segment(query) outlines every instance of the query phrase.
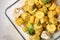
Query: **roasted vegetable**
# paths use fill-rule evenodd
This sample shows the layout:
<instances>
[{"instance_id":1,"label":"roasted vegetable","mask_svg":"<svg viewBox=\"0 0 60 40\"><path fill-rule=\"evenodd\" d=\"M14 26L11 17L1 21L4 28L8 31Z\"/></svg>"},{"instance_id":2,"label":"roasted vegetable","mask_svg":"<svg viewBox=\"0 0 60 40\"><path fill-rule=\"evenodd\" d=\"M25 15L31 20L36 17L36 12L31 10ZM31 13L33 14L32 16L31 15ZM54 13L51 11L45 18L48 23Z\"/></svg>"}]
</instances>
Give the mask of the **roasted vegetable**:
<instances>
[{"instance_id":1,"label":"roasted vegetable","mask_svg":"<svg viewBox=\"0 0 60 40\"><path fill-rule=\"evenodd\" d=\"M23 28L22 28L25 33L27 29L27 28L25 25Z\"/></svg>"},{"instance_id":2,"label":"roasted vegetable","mask_svg":"<svg viewBox=\"0 0 60 40\"><path fill-rule=\"evenodd\" d=\"M60 16L59 14L57 19L60 24Z\"/></svg>"},{"instance_id":3,"label":"roasted vegetable","mask_svg":"<svg viewBox=\"0 0 60 40\"><path fill-rule=\"evenodd\" d=\"M57 26L57 30L60 31L60 24Z\"/></svg>"},{"instance_id":4,"label":"roasted vegetable","mask_svg":"<svg viewBox=\"0 0 60 40\"><path fill-rule=\"evenodd\" d=\"M36 14L36 18L39 18L40 19L44 17L44 13L40 11L37 11Z\"/></svg>"},{"instance_id":5,"label":"roasted vegetable","mask_svg":"<svg viewBox=\"0 0 60 40\"><path fill-rule=\"evenodd\" d=\"M32 23L33 25L34 21L34 16L31 16L29 22L30 23Z\"/></svg>"},{"instance_id":6,"label":"roasted vegetable","mask_svg":"<svg viewBox=\"0 0 60 40\"><path fill-rule=\"evenodd\" d=\"M53 24L48 24L46 28L48 32L53 33L56 31L56 26Z\"/></svg>"},{"instance_id":7,"label":"roasted vegetable","mask_svg":"<svg viewBox=\"0 0 60 40\"><path fill-rule=\"evenodd\" d=\"M40 40L40 38L36 33L35 35L31 35L30 38L30 40Z\"/></svg>"},{"instance_id":8,"label":"roasted vegetable","mask_svg":"<svg viewBox=\"0 0 60 40\"><path fill-rule=\"evenodd\" d=\"M19 26L23 24L24 22L25 21L21 18L16 18L15 21L15 23Z\"/></svg>"},{"instance_id":9,"label":"roasted vegetable","mask_svg":"<svg viewBox=\"0 0 60 40\"><path fill-rule=\"evenodd\" d=\"M53 3L49 9L50 10L54 10L56 7L57 6L56 3Z\"/></svg>"},{"instance_id":10,"label":"roasted vegetable","mask_svg":"<svg viewBox=\"0 0 60 40\"><path fill-rule=\"evenodd\" d=\"M49 3L45 5L48 9L51 5L51 3Z\"/></svg>"},{"instance_id":11,"label":"roasted vegetable","mask_svg":"<svg viewBox=\"0 0 60 40\"><path fill-rule=\"evenodd\" d=\"M43 3L46 4L52 1L50 0L42 0Z\"/></svg>"},{"instance_id":12,"label":"roasted vegetable","mask_svg":"<svg viewBox=\"0 0 60 40\"><path fill-rule=\"evenodd\" d=\"M50 36L52 36L49 34L53 34L57 32L58 31L60 31L60 6L56 4L55 0L24 0L26 1L24 6L23 6L21 10L19 9L21 8L16 8L14 12L15 14L15 22L18 26L22 25L25 27L22 27L23 31L27 33L28 35L29 33L30 38L31 36L30 40L50 40ZM20 14L20 12L21 12L21 13Z\"/></svg>"},{"instance_id":13,"label":"roasted vegetable","mask_svg":"<svg viewBox=\"0 0 60 40\"><path fill-rule=\"evenodd\" d=\"M26 31L28 34L33 35L35 34L35 30L33 28L33 24L30 24L30 26Z\"/></svg>"},{"instance_id":14,"label":"roasted vegetable","mask_svg":"<svg viewBox=\"0 0 60 40\"><path fill-rule=\"evenodd\" d=\"M48 11L48 17L51 18L55 16L56 15L56 11Z\"/></svg>"},{"instance_id":15,"label":"roasted vegetable","mask_svg":"<svg viewBox=\"0 0 60 40\"><path fill-rule=\"evenodd\" d=\"M47 40L49 40L51 37L50 33L46 31L43 31L41 35L41 38Z\"/></svg>"},{"instance_id":16,"label":"roasted vegetable","mask_svg":"<svg viewBox=\"0 0 60 40\"><path fill-rule=\"evenodd\" d=\"M60 6L57 6L56 9L57 14L59 15L60 13Z\"/></svg>"},{"instance_id":17,"label":"roasted vegetable","mask_svg":"<svg viewBox=\"0 0 60 40\"><path fill-rule=\"evenodd\" d=\"M53 17L48 20L53 24L57 25L57 18Z\"/></svg>"},{"instance_id":18,"label":"roasted vegetable","mask_svg":"<svg viewBox=\"0 0 60 40\"><path fill-rule=\"evenodd\" d=\"M29 18L31 15L27 13L22 13L21 16L25 22L29 21Z\"/></svg>"},{"instance_id":19,"label":"roasted vegetable","mask_svg":"<svg viewBox=\"0 0 60 40\"><path fill-rule=\"evenodd\" d=\"M39 9L41 11L45 13L49 12L48 11L47 7L45 6L43 6L43 7Z\"/></svg>"},{"instance_id":20,"label":"roasted vegetable","mask_svg":"<svg viewBox=\"0 0 60 40\"><path fill-rule=\"evenodd\" d=\"M36 25L38 24L34 24L34 29L36 34L39 35L40 35L43 30L43 28L41 24Z\"/></svg>"}]
</instances>

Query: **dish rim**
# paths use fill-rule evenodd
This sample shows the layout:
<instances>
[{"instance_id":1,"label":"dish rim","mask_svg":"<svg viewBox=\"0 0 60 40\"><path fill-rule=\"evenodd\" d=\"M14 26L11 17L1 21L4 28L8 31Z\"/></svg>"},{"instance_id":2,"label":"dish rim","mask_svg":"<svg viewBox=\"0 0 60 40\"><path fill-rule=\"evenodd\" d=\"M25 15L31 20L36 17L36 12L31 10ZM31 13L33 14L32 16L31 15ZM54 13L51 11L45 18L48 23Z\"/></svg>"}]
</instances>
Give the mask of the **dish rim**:
<instances>
[{"instance_id":1,"label":"dish rim","mask_svg":"<svg viewBox=\"0 0 60 40\"><path fill-rule=\"evenodd\" d=\"M5 15L11 23L16 30L23 39L26 40L24 36L22 34L17 28L13 22L12 21L7 14L7 10L17 3L18 2L21 0L16 0L15 2L5 9Z\"/></svg>"}]
</instances>

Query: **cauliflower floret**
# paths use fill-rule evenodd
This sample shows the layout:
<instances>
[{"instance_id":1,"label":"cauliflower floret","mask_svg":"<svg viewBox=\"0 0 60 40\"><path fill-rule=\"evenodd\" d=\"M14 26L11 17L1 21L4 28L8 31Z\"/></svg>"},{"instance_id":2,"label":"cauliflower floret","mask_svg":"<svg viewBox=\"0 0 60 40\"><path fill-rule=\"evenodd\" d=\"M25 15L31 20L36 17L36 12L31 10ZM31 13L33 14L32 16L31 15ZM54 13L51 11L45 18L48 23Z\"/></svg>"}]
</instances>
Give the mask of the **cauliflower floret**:
<instances>
[{"instance_id":1,"label":"cauliflower floret","mask_svg":"<svg viewBox=\"0 0 60 40\"><path fill-rule=\"evenodd\" d=\"M33 11L33 7L26 4L23 8L24 10L25 11L31 13Z\"/></svg>"},{"instance_id":2,"label":"cauliflower floret","mask_svg":"<svg viewBox=\"0 0 60 40\"><path fill-rule=\"evenodd\" d=\"M31 6L35 5L34 4L34 0L27 0L26 3L27 4Z\"/></svg>"},{"instance_id":3,"label":"cauliflower floret","mask_svg":"<svg viewBox=\"0 0 60 40\"><path fill-rule=\"evenodd\" d=\"M48 17L50 18L55 16L56 15L56 11L48 11Z\"/></svg>"},{"instance_id":4,"label":"cauliflower floret","mask_svg":"<svg viewBox=\"0 0 60 40\"><path fill-rule=\"evenodd\" d=\"M27 0L23 8L24 10L25 11L31 13L33 10L34 4L34 0Z\"/></svg>"},{"instance_id":5,"label":"cauliflower floret","mask_svg":"<svg viewBox=\"0 0 60 40\"><path fill-rule=\"evenodd\" d=\"M43 29L42 25L38 26L37 24L34 24L34 29L37 31L38 30L42 31Z\"/></svg>"},{"instance_id":6,"label":"cauliflower floret","mask_svg":"<svg viewBox=\"0 0 60 40\"><path fill-rule=\"evenodd\" d=\"M49 32L45 31L43 31L41 35L41 38L47 40L49 40L51 36Z\"/></svg>"},{"instance_id":7,"label":"cauliflower floret","mask_svg":"<svg viewBox=\"0 0 60 40\"><path fill-rule=\"evenodd\" d=\"M48 10L46 6L43 6L43 7L39 9L41 11L45 13L47 13Z\"/></svg>"},{"instance_id":8,"label":"cauliflower floret","mask_svg":"<svg viewBox=\"0 0 60 40\"><path fill-rule=\"evenodd\" d=\"M57 18L53 17L48 20L53 24L57 25Z\"/></svg>"},{"instance_id":9,"label":"cauliflower floret","mask_svg":"<svg viewBox=\"0 0 60 40\"><path fill-rule=\"evenodd\" d=\"M39 9L41 6L39 1L38 0L34 0L34 2Z\"/></svg>"},{"instance_id":10,"label":"cauliflower floret","mask_svg":"<svg viewBox=\"0 0 60 40\"><path fill-rule=\"evenodd\" d=\"M46 23L48 21L48 17L46 16L44 16L44 17L40 19L41 24Z\"/></svg>"},{"instance_id":11,"label":"cauliflower floret","mask_svg":"<svg viewBox=\"0 0 60 40\"><path fill-rule=\"evenodd\" d=\"M43 29L42 25L38 26L40 25L34 24L34 29L36 34L39 35L40 35L43 30Z\"/></svg>"},{"instance_id":12,"label":"cauliflower floret","mask_svg":"<svg viewBox=\"0 0 60 40\"><path fill-rule=\"evenodd\" d=\"M19 8L16 8L14 11L14 17L17 18L20 16L21 16L21 15L23 12L23 10Z\"/></svg>"},{"instance_id":13,"label":"cauliflower floret","mask_svg":"<svg viewBox=\"0 0 60 40\"><path fill-rule=\"evenodd\" d=\"M53 33L56 31L56 26L53 24L48 24L46 28L48 32Z\"/></svg>"}]
</instances>

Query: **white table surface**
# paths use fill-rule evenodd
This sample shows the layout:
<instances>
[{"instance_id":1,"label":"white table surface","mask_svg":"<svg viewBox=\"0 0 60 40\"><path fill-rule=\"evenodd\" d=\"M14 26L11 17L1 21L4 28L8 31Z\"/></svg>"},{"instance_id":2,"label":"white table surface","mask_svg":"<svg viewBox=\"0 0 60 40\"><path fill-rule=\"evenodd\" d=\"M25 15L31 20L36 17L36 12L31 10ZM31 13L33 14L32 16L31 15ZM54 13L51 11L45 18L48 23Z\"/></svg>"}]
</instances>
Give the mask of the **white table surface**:
<instances>
[{"instance_id":1,"label":"white table surface","mask_svg":"<svg viewBox=\"0 0 60 40\"><path fill-rule=\"evenodd\" d=\"M5 9L14 2L17 0L0 0L0 40L23 40L19 34L12 25L7 18L4 13Z\"/></svg>"}]
</instances>

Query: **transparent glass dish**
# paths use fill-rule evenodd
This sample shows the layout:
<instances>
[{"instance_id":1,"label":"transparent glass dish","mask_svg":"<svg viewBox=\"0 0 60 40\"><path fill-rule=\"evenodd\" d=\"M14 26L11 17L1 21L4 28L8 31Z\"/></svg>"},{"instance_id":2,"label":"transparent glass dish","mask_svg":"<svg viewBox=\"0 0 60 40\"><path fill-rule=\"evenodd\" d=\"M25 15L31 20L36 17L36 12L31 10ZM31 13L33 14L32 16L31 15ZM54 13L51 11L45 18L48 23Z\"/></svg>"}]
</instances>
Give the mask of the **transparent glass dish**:
<instances>
[{"instance_id":1,"label":"transparent glass dish","mask_svg":"<svg viewBox=\"0 0 60 40\"><path fill-rule=\"evenodd\" d=\"M23 4L24 6L25 0L16 0L16 2L15 2L7 8L6 7L5 14L6 16L9 20L13 26L17 31L24 40L29 40L29 35L24 32L23 33L22 27L17 26L14 21L14 15L13 15L15 7L16 8L22 8ZM60 37L59 35L56 39L55 37L55 40L59 38L60 38ZM22 24L22 26L23 26L23 25Z\"/></svg>"},{"instance_id":2,"label":"transparent glass dish","mask_svg":"<svg viewBox=\"0 0 60 40\"><path fill-rule=\"evenodd\" d=\"M24 40L29 40L29 35L27 35L27 34L23 32L22 27L19 27L15 24L14 19L13 12L14 14L14 9L17 8L22 8L23 4L24 6L25 1L23 0L18 0L15 2L7 8L6 7L5 14L6 16L12 24L13 26L17 31Z\"/></svg>"}]
</instances>

